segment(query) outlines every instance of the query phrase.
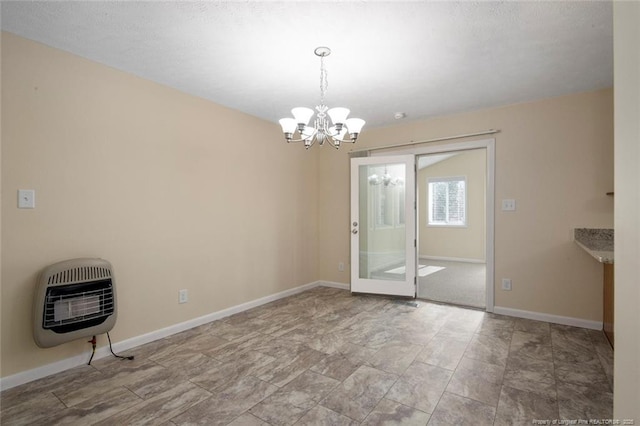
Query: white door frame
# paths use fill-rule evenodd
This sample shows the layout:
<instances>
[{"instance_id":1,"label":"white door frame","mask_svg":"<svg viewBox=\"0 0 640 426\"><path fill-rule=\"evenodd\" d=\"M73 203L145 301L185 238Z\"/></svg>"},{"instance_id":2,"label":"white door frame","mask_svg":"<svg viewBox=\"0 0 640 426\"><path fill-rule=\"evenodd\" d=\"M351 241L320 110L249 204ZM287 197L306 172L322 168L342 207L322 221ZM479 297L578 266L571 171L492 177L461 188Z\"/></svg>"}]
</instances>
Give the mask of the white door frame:
<instances>
[{"instance_id":1,"label":"white door frame","mask_svg":"<svg viewBox=\"0 0 640 426\"><path fill-rule=\"evenodd\" d=\"M494 312L495 294L495 270L494 247L495 231L494 227L495 207L495 138L474 141L448 142L430 145L420 146L413 146L396 150L388 150L372 151L370 156L378 156L403 155L412 154L415 156L456 151L462 151L474 149L486 149L487 160L486 193L486 232L485 245L486 267L486 312Z\"/></svg>"}]
</instances>

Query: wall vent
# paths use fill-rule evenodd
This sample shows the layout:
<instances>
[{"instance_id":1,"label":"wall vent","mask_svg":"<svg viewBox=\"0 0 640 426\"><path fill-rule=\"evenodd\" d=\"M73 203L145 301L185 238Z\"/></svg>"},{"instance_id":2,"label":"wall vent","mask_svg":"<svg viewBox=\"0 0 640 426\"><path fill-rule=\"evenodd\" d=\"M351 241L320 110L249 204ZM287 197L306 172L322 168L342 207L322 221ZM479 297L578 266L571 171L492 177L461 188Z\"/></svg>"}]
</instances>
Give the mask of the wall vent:
<instances>
[{"instance_id":1,"label":"wall vent","mask_svg":"<svg viewBox=\"0 0 640 426\"><path fill-rule=\"evenodd\" d=\"M111 263L102 259L78 258L56 263L45 268L39 275L34 300L34 325L33 333L36 344L43 348L50 347L74 340L108 332L115 324L117 313L115 283Z\"/></svg>"}]
</instances>

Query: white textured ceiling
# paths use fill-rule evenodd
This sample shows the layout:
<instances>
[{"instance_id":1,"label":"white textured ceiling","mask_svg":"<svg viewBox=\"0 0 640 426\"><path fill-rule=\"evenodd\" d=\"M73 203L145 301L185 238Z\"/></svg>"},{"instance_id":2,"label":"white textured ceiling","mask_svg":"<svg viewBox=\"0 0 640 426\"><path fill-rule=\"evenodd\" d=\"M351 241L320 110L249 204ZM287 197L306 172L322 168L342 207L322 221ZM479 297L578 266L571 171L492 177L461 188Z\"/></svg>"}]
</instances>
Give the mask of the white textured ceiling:
<instances>
[{"instance_id":1,"label":"white textured ceiling","mask_svg":"<svg viewBox=\"0 0 640 426\"><path fill-rule=\"evenodd\" d=\"M173 2L86 1L76 2L1 1L2 29L274 122L288 115L292 106L315 106L319 100L319 59L312 53L316 46L329 46L333 52L325 61L328 72L327 105L350 107L353 116L364 118L369 128L395 123L394 112L405 112L408 120L538 99L613 86L612 2L568 2L254 2L249 1Z\"/></svg>"}]
</instances>

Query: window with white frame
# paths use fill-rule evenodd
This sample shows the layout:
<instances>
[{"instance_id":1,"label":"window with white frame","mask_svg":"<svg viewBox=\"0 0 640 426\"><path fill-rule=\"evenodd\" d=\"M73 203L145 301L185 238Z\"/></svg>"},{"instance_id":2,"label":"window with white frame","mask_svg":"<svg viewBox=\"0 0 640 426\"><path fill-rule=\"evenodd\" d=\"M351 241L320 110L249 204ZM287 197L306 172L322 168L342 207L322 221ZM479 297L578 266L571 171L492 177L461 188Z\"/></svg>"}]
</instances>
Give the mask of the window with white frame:
<instances>
[{"instance_id":1,"label":"window with white frame","mask_svg":"<svg viewBox=\"0 0 640 426\"><path fill-rule=\"evenodd\" d=\"M432 226L466 226L466 177L435 177L427 179L428 185L428 214L427 225Z\"/></svg>"}]
</instances>

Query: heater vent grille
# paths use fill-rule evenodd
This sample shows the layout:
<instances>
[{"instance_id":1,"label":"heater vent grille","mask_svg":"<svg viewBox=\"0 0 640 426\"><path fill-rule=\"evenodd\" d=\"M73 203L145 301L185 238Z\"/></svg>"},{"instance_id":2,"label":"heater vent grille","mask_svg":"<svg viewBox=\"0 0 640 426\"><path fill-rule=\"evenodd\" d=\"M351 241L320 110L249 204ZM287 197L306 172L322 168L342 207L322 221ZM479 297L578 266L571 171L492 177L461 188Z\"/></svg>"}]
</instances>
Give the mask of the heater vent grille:
<instances>
[{"instance_id":1,"label":"heater vent grille","mask_svg":"<svg viewBox=\"0 0 640 426\"><path fill-rule=\"evenodd\" d=\"M44 305L43 328L52 330L58 333L64 333L80 328L85 328L102 323L108 317L113 314L115 305L111 280L94 281L86 284L70 285L48 288Z\"/></svg>"},{"instance_id":2,"label":"heater vent grille","mask_svg":"<svg viewBox=\"0 0 640 426\"><path fill-rule=\"evenodd\" d=\"M80 267L72 268L58 272L48 276L47 280L47 284L70 284L80 282L92 281L107 278L111 278L111 270L107 268L91 266L87 266L85 267Z\"/></svg>"}]
</instances>

